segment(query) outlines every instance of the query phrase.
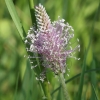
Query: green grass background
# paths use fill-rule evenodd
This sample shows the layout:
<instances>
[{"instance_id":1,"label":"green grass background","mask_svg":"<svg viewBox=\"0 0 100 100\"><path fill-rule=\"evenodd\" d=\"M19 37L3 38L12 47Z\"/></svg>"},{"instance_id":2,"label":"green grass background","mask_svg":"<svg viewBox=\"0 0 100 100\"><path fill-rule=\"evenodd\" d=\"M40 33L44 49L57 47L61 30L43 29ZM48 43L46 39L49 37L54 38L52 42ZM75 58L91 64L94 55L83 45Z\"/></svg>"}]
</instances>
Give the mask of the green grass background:
<instances>
[{"instance_id":1,"label":"green grass background","mask_svg":"<svg viewBox=\"0 0 100 100\"><path fill-rule=\"evenodd\" d=\"M34 0L36 6L39 2L40 3L45 7L47 12L51 19L51 21L57 20L59 16L64 19L72 26L73 26L75 33L75 37L80 39L81 50L80 52L76 54L76 56L81 58L81 60L77 61L73 59L69 59L68 62L68 67L70 70L70 72L66 71L65 78L66 80L71 79L71 81L67 83L66 87L67 87L69 95L71 99L72 100L99 100L100 98L100 0L47 0ZM34 71L30 69L30 65L27 61L27 58L24 58L24 55L26 55L26 52L25 47L21 38L13 21L10 15L4 0L0 0L0 8L1 6L0 13L0 100L42 100L42 92L38 84L38 81L35 80ZM17 12L26 33L32 25L29 7L28 2L28 0L13 0ZM51 79L52 74L48 75L49 80L50 79L51 83L49 86L50 92L51 90L52 100L64 100L63 94L62 93L62 89L58 89L55 93L54 90L60 86L59 82L56 77L52 78ZM82 74L73 79L70 78L80 73L82 73ZM89 71L87 70L92 70L90 69L97 69L95 70ZM80 97L81 95L81 90L82 92L82 98ZM86 74L84 70L88 71ZM69 77L66 75L69 74ZM75 40L72 41L76 41L76 39Z\"/></svg>"}]
</instances>

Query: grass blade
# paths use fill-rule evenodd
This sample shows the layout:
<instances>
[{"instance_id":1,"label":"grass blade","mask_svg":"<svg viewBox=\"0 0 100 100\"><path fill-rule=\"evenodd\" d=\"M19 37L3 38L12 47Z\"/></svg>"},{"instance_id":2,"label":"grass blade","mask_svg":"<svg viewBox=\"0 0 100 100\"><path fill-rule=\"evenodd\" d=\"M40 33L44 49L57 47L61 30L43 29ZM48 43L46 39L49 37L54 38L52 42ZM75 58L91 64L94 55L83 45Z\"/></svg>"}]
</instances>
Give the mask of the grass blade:
<instances>
[{"instance_id":1,"label":"grass blade","mask_svg":"<svg viewBox=\"0 0 100 100\"><path fill-rule=\"evenodd\" d=\"M94 100L99 100L97 96L95 88L93 84L91 84L94 92L95 96L96 99Z\"/></svg>"},{"instance_id":2,"label":"grass blade","mask_svg":"<svg viewBox=\"0 0 100 100\"><path fill-rule=\"evenodd\" d=\"M85 70L86 64L85 65L86 60L87 52L86 52L83 63L81 76L80 79L80 83L78 93L77 99L75 100L81 100L82 91L83 87L84 79Z\"/></svg>"},{"instance_id":3,"label":"grass blade","mask_svg":"<svg viewBox=\"0 0 100 100\"><path fill-rule=\"evenodd\" d=\"M92 83L95 88L96 86L96 72L94 71L93 73L92 71L90 75L91 79L91 85ZM94 91L92 88L91 100L95 100L95 96ZM91 64L91 68L95 68L96 66L95 65L95 61L93 60Z\"/></svg>"},{"instance_id":4,"label":"grass blade","mask_svg":"<svg viewBox=\"0 0 100 100\"><path fill-rule=\"evenodd\" d=\"M18 74L16 84L16 86L14 96L14 100L18 100L16 99L17 95L18 84L19 76L19 72Z\"/></svg>"},{"instance_id":5,"label":"grass blade","mask_svg":"<svg viewBox=\"0 0 100 100\"><path fill-rule=\"evenodd\" d=\"M63 93L62 92L62 88L60 88L58 93L57 100L65 100L64 97Z\"/></svg>"},{"instance_id":6,"label":"grass blade","mask_svg":"<svg viewBox=\"0 0 100 100\"><path fill-rule=\"evenodd\" d=\"M31 14L32 24L36 24L36 21L34 8L34 0L28 0L29 4L30 12Z\"/></svg>"},{"instance_id":7,"label":"grass blade","mask_svg":"<svg viewBox=\"0 0 100 100\"><path fill-rule=\"evenodd\" d=\"M20 35L22 39L23 41L25 36L26 38L26 34L21 23L17 13L16 11L12 0L5 0L5 2L9 11L10 14L17 28Z\"/></svg>"}]
</instances>

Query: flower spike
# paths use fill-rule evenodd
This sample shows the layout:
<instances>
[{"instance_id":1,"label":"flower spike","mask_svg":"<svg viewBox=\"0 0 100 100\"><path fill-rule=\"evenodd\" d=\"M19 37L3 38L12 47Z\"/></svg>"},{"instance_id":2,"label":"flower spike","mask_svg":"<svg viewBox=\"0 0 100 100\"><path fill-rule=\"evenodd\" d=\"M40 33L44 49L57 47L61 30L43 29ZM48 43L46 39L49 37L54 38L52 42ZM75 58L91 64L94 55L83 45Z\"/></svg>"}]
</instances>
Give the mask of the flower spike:
<instances>
[{"instance_id":1,"label":"flower spike","mask_svg":"<svg viewBox=\"0 0 100 100\"><path fill-rule=\"evenodd\" d=\"M36 6L35 11L35 13L37 24L39 31L43 32L47 30L48 29L50 24L51 24L49 17L46 12L45 8L40 4L38 5L40 6Z\"/></svg>"},{"instance_id":2,"label":"flower spike","mask_svg":"<svg viewBox=\"0 0 100 100\"><path fill-rule=\"evenodd\" d=\"M70 40L73 38L74 38L74 29L67 23L65 23L65 20L59 18L58 20L51 23L51 22L48 15L47 14L44 7L40 4L38 5L40 6L36 6L35 9L35 13L38 29L36 29L33 27L32 26L28 32L28 34L25 43L28 43L29 45L28 51L32 52L33 53L37 53L42 56L39 57L41 57L44 68L44 69L49 68L56 74L60 73L64 73L66 72L65 67L67 66L66 61L66 59L70 58L74 58L76 59L78 58L74 57L74 54L76 50L80 50L80 45L75 46L74 48L71 46L72 44ZM79 41L78 38L77 41ZM44 72L46 72L45 70Z\"/></svg>"}]
</instances>

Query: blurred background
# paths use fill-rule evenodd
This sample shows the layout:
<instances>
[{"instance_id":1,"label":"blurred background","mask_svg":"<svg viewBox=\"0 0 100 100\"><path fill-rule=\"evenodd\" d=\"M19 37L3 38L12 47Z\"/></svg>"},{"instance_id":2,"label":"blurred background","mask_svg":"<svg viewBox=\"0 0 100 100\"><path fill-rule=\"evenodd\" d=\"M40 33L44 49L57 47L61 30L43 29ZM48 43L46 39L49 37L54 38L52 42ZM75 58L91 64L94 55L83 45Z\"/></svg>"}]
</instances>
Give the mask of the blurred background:
<instances>
[{"instance_id":1,"label":"blurred background","mask_svg":"<svg viewBox=\"0 0 100 100\"><path fill-rule=\"evenodd\" d=\"M85 51L88 45L90 40L90 36L92 35L90 48L87 56L86 65L86 70L89 70L93 68L98 68L98 70L97 71L93 71L85 74L84 81L83 96L83 98L85 94L85 99L83 100L95 100L93 97L94 93L92 88L91 83L93 84L96 90L96 92L100 100L100 0L34 0L36 6L39 2L40 3L45 7L47 12L51 19L51 21L57 20L59 16L64 19L74 28L76 41L77 38L79 38L81 47L81 51L76 56L82 59L78 61L77 60L73 60L69 61L68 67L70 68L70 72L68 72L69 76L65 75L66 79L66 80L81 72L83 60L85 53ZM0 13L0 100L14 100L12 99L21 100L32 100L31 98L27 99L28 95L29 97L33 96L34 100L41 100L39 97L41 94L37 85L37 81L35 79L34 73L31 69L26 67L27 60L28 59L23 56L27 54L26 53L25 47L21 38L9 13L5 3L4 0L0 0L0 8L1 6ZM14 3L16 8L17 12L26 32L29 30L30 26L32 26L30 12L28 4L28 0L13 0ZM78 77L67 84L68 91L71 98L73 100L78 90L79 84L79 77ZM52 90L56 89L59 85L57 80L53 79L52 78L52 82L53 86L51 86ZM57 97L59 98L58 94L59 94L57 91L53 98L56 100L55 98ZM59 99L62 100L64 99Z\"/></svg>"}]
</instances>

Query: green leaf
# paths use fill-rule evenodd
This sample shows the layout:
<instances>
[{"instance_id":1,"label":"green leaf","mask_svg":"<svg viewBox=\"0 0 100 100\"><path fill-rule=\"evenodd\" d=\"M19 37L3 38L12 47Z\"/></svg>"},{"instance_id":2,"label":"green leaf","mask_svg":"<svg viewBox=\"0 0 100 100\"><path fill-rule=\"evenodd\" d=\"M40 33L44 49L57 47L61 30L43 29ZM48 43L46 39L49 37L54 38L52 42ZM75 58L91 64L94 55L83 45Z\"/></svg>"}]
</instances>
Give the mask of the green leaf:
<instances>
[{"instance_id":1,"label":"green leaf","mask_svg":"<svg viewBox=\"0 0 100 100\"><path fill-rule=\"evenodd\" d=\"M25 36L26 38L26 34L22 25L19 18L15 8L12 0L5 0L7 7L12 18L17 28L20 35L22 39L23 41Z\"/></svg>"}]
</instances>

